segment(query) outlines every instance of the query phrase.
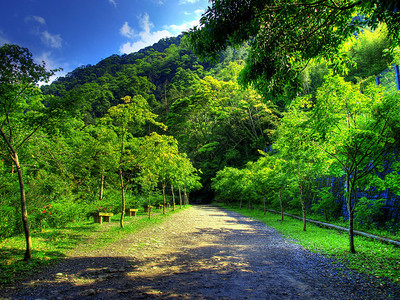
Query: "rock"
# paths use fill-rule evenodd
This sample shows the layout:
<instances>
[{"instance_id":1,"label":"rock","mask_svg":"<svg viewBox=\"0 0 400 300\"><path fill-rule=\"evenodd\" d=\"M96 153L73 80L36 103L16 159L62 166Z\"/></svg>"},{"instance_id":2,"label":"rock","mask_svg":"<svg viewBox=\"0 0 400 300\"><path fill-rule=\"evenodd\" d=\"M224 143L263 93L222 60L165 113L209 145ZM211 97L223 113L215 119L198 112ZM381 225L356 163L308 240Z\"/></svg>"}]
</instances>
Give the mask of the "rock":
<instances>
[{"instance_id":1,"label":"rock","mask_svg":"<svg viewBox=\"0 0 400 300\"><path fill-rule=\"evenodd\" d=\"M80 293L80 296L84 297L88 296L92 296L96 294L97 292L93 289L87 289L89 290L84 290L84 291Z\"/></svg>"}]
</instances>

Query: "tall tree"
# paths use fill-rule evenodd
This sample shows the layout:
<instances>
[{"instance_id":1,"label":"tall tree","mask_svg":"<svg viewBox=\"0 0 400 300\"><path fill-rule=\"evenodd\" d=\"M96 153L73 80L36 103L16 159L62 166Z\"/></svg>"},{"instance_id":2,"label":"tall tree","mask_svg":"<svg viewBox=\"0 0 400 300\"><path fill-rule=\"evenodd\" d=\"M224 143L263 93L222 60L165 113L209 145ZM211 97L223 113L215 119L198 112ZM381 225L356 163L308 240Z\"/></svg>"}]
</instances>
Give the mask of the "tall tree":
<instances>
[{"instance_id":1,"label":"tall tree","mask_svg":"<svg viewBox=\"0 0 400 300\"><path fill-rule=\"evenodd\" d=\"M140 95L131 98L129 95L123 98L124 103L110 108L108 112L108 117L111 125L117 133L119 141L118 144L119 149L118 152L119 157L118 170L120 179L122 203L121 204L121 213L120 226L124 227L123 221L125 210L125 190L126 188L124 184L124 169L129 165L130 156L134 154L126 151L126 147L129 138L132 138L132 134L137 134L142 128L142 126L148 122L165 129L165 125L156 121L157 116L150 111L150 108L146 100Z\"/></svg>"},{"instance_id":2,"label":"tall tree","mask_svg":"<svg viewBox=\"0 0 400 300\"><path fill-rule=\"evenodd\" d=\"M306 231L306 215L305 196L311 185L313 180L325 173L327 166L329 162L320 150L312 142L313 130L304 125L309 119L309 115L302 109L292 104L292 108L287 112L282 120L278 130L278 137L274 147L279 151L279 155L284 159L287 167L287 171L295 182L298 190L298 198L301 204L303 219L303 230Z\"/></svg>"},{"instance_id":3,"label":"tall tree","mask_svg":"<svg viewBox=\"0 0 400 300\"><path fill-rule=\"evenodd\" d=\"M349 216L349 244L350 252L355 253L353 224L354 212L358 202L357 189L369 187L371 177L391 155L391 150L396 138L396 132L393 128L399 128L400 123L400 107L398 99L398 92L385 92L378 88L375 84L363 89L363 93L360 93L360 86L345 82L340 76L330 76L322 88L318 90L316 101L312 103L313 108L310 113L307 126L313 133L311 138L317 146L333 160L337 175L345 175L345 193L347 208Z\"/></svg>"},{"instance_id":4,"label":"tall tree","mask_svg":"<svg viewBox=\"0 0 400 300\"><path fill-rule=\"evenodd\" d=\"M6 44L0 48L0 135L4 143L4 145L14 164L17 171L19 182L20 196L22 219L26 241L26 251L24 257L25 260L30 260L32 247L27 210L24 181L22 167L18 155L19 151L27 142L45 123L48 119L45 115L50 109L43 105L44 99L38 86L40 82L48 81L55 71L47 71L44 64L40 65L35 63L29 50L15 45L10 45Z\"/></svg>"}]
</instances>

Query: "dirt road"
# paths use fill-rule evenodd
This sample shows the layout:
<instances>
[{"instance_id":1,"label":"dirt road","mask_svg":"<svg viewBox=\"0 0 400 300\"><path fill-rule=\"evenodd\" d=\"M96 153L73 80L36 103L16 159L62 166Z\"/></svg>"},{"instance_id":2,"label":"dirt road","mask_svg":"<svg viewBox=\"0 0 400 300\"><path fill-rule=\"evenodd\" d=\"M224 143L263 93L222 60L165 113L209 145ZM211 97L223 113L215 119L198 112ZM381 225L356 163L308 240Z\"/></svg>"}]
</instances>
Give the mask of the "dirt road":
<instances>
[{"instance_id":1,"label":"dirt road","mask_svg":"<svg viewBox=\"0 0 400 300\"><path fill-rule=\"evenodd\" d=\"M212 206L196 206L173 215L158 228L146 229L106 248L89 253L75 252L70 257L46 272L6 293L4 299L124 299L147 298L220 299L386 299L391 296L400 300L400 289L394 285L381 286L371 283L371 278L356 273L339 264L332 264L331 260L305 250L300 246L285 239L273 229L235 213Z\"/></svg>"}]
</instances>

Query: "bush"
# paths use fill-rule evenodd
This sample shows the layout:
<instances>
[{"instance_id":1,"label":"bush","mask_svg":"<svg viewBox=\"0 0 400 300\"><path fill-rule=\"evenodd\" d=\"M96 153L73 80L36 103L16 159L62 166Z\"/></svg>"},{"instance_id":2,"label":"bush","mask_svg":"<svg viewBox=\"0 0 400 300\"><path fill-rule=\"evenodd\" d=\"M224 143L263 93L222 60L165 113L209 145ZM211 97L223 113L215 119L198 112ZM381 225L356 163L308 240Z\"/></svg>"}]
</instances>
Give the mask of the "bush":
<instances>
[{"instance_id":1,"label":"bush","mask_svg":"<svg viewBox=\"0 0 400 300\"><path fill-rule=\"evenodd\" d=\"M7 206L0 206L0 214L2 217L2 219L0 223L0 241L6 238L19 233L22 231L22 226L18 226L21 222L21 212L16 209L15 207Z\"/></svg>"},{"instance_id":2,"label":"bush","mask_svg":"<svg viewBox=\"0 0 400 300\"><path fill-rule=\"evenodd\" d=\"M369 199L363 196L359 201L355 209L355 222L359 229L366 229L375 228L378 220L383 213L382 209L385 204L386 199Z\"/></svg>"},{"instance_id":3,"label":"bush","mask_svg":"<svg viewBox=\"0 0 400 300\"><path fill-rule=\"evenodd\" d=\"M126 203L127 208L137 208L141 207L148 202L148 197L146 197L142 195L128 195Z\"/></svg>"},{"instance_id":4,"label":"bush","mask_svg":"<svg viewBox=\"0 0 400 300\"><path fill-rule=\"evenodd\" d=\"M315 191L318 199L319 199L317 203L313 203L311 210L316 213L324 216L326 221L336 220L341 216L342 212L340 203L336 202L334 197L330 191L330 187L324 187L320 189Z\"/></svg>"}]
</instances>

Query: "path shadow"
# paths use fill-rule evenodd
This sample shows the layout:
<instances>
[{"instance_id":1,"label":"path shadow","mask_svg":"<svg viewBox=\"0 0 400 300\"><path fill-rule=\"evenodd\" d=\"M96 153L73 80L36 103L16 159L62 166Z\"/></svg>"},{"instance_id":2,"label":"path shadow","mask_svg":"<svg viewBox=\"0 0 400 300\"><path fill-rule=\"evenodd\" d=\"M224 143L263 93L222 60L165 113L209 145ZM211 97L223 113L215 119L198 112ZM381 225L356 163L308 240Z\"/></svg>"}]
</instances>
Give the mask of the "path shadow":
<instances>
[{"instance_id":1,"label":"path shadow","mask_svg":"<svg viewBox=\"0 0 400 300\"><path fill-rule=\"evenodd\" d=\"M197 228L188 236L178 236L183 240L178 247L156 249L156 245L150 245L146 250L148 254L137 256L134 251L131 256L119 257L84 257L64 259L57 268L50 268L45 274L41 274L28 283L20 284L16 290L8 291L3 297L22 299L133 299L141 298L190 299L361 299L389 297L388 292L370 284L367 277L350 275L344 271L340 272L325 259L285 240L273 230L258 222L223 211L224 217L227 213L232 219L224 221L227 226ZM390 296L400 298L400 290ZM218 212L212 214L220 216Z\"/></svg>"}]
</instances>

